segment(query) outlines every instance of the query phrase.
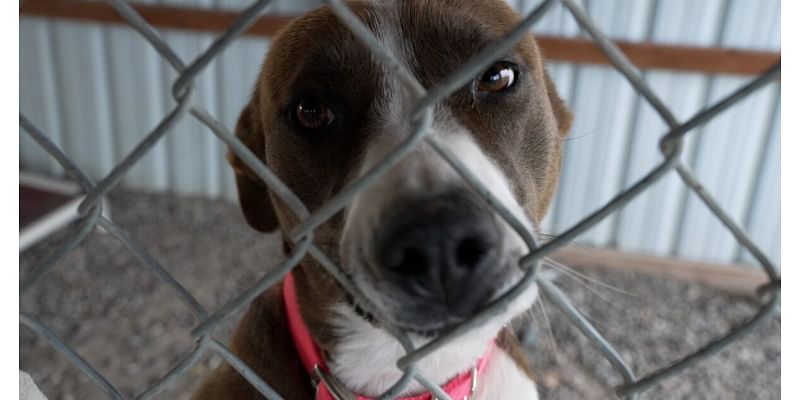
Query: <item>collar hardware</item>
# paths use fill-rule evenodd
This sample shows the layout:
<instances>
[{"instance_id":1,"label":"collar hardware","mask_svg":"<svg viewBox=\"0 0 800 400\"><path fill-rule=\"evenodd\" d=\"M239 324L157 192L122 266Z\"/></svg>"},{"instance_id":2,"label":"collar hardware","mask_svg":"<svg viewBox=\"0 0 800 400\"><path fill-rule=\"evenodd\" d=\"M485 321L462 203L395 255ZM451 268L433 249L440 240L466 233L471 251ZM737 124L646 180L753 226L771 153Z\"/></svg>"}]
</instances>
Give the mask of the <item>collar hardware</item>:
<instances>
[{"instance_id":1,"label":"collar hardware","mask_svg":"<svg viewBox=\"0 0 800 400\"><path fill-rule=\"evenodd\" d=\"M472 400L475 393L477 389L478 377L477 378L478 373L477 368L473 366L470 372L471 377L470 378L470 390L468 394L464 396L462 400ZM438 397L432 396L432 400L440 400Z\"/></svg>"},{"instance_id":2,"label":"collar hardware","mask_svg":"<svg viewBox=\"0 0 800 400\"><path fill-rule=\"evenodd\" d=\"M316 376L315 391L315 397L317 397L317 393L319 392L321 383L325 385L329 393L334 400L358 400L357 396L348 389L337 379L333 375L326 371L317 364L314 364L314 375Z\"/></svg>"}]
</instances>

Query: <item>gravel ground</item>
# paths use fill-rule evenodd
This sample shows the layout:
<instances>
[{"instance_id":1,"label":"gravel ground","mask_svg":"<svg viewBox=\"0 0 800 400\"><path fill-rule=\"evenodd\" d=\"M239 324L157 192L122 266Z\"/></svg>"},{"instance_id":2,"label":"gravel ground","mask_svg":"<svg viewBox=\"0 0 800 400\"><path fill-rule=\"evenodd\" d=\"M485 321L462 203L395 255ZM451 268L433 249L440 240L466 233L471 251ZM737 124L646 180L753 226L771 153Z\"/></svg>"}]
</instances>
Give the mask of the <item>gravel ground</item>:
<instances>
[{"instance_id":1,"label":"gravel ground","mask_svg":"<svg viewBox=\"0 0 800 400\"><path fill-rule=\"evenodd\" d=\"M126 396L133 396L164 374L194 346L188 333L197 321L175 295L109 234L95 232L21 299L21 309L43 322L95 367ZM172 196L119 192L110 196L114 220L169 270L208 310L214 310L239 293L281 258L278 236L257 234L247 227L235 205L224 202ZM586 284L560 277L557 282L640 375L679 357L751 315L755 309L753 302L703 286L632 273L626 274L591 268L581 271L620 290L608 290L595 283ZM643 399L780 399L780 320L779 316L716 356L644 393ZM612 398L607 385L620 383L612 369L564 317L546 303L532 311L532 329L524 336L544 399L593 399ZM20 330L20 368L29 372L51 400L104 398L103 393L43 339L21 325ZM201 377L221 360L214 356L207 356L157 397L165 399L185 399ZM65 237L62 233L20 255L21 277ZM217 332L218 338L225 341L237 317Z\"/></svg>"}]
</instances>

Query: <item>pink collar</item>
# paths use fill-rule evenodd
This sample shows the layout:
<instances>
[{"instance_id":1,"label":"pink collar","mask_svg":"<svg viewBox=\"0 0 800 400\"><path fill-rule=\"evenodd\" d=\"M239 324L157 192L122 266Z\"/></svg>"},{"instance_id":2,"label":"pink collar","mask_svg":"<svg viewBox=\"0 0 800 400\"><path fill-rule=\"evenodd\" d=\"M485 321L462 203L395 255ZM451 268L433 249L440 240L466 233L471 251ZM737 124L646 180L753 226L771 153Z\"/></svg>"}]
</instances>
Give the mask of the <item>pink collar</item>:
<instances>
[{"instance_id":1,"label":"pink collar","mask_svg":"<svg viewBox=\"0 0 800 400\"><path fill-rule=\"evenodd\" d=\"M328 387L329 386L342 386L328 371L319 349L313 340L304 323L300 314L295 285L291 271L285 277L283 283L283 297L291 335L302 362L316 386L316 393L315 400L342 400L346 399L365 400L372 400L367 397L356 395L335 395L334 392L344 391L349 392L346 388ZM453 399L469 399L474 391L478 376L484 371L495 345L493 340L486 353L477 362L476 367L451 379L441 388ZM399 398L397 400L435 400L429 392L414 396Z\"/></svg>"}]
</instances>

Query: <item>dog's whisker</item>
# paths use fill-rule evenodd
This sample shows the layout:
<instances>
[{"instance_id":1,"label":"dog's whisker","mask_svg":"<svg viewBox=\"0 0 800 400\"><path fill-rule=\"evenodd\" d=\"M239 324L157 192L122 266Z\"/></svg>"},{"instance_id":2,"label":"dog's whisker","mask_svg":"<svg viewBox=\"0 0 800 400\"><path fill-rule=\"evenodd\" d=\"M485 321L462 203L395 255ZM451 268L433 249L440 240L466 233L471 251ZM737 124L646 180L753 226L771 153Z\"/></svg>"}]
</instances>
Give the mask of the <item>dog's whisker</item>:
<instances>
[{"instance_id":1,"label":"dog's whisker","mask_svg":"<svg viewBox=\"0 0 800 400\"><path fill-rule=\"evenodd\" d=\"M557 343L546 309L544 305L545 297L542 297L536 303L541 314L543 319L545 328L547 332L548 338L552 352L556 362L559 366L563 364L563 358ZM535 316L535 313L532 314Z\"/></svg>"},{"instance_id":2,"label":"dog's whisker","mask_svg":"<svg viewBox=\"0 0 800 400\"><path fill-rule=\"evenodd\" d=\"M604 298L595 290L588 284L593 284L613 292L635 298L640 298L639 294L627 291L577 271L573 268L571 268L550 258L545 257L543 260L545 266L547 266L559 271L581 283L587 288L600 297Z\"/></svg>"},{"instance_id":3,"label":"dog's whisker","mask_svg":"<svg viewBox=\"0 0 800 400\"><path fill-rule=\"evenodd\" d=\"M601 128L598 128L591 130L577 136L571 135L563 140L567 141L571 141L581 139L594 134L601 130L599 129Z\"/></svg>"},{"instance_id":4,"label":"dog's whisker","mask_svg":"<svg viewBox=\"0 0 800 400\"><path fill-rule=\"evenodd\" d=\"M588 284L576 278L571 277L581 284L596 297L611 307L619 311L624 312L625 308L617 304L609 299L601 293L596 289L592 287Z\"/></svg>"},{"instance_id":5,"label":"dog's whisker","mask_svg":"<svg viewBox=\"0 0 800 400\"><path fill-rule=\"evenodd\" d=\"M560 235L557 233L550 233L538 231L537 234L538 238L542 240L545 243L549 242L549 241L558 237ZM567 242L569 247L577 247L577 248L590 250L592 248L573 240Z\"/></svg>"},{"instance_id":6,"label":"dog's whisker","mask_svg":"<svg viewBox=\"0 0 800 400\"><path fill-rule=\"evenodd\" d=\"M596 327L601 327L607 329L611 328L607 323L597 319L587 312L580 309L577 305L573 304L580 314L592 323ZM621 311L624 311L624 308L610 301L599 294L587 286L592 293L612 307Z\"/></svg>"},{"instance_id":7,"label":"dog's whisker","mask_svg":"<svg viewBox=\"0 0 800 400\"><path fill-rule=\"evenodd\" d=\"M544 241L547 241L556 237L558 236L555 234L551 234L542 232L538 232L537 235L540 239L544 239Z\"/></svg>"}]
</instances>

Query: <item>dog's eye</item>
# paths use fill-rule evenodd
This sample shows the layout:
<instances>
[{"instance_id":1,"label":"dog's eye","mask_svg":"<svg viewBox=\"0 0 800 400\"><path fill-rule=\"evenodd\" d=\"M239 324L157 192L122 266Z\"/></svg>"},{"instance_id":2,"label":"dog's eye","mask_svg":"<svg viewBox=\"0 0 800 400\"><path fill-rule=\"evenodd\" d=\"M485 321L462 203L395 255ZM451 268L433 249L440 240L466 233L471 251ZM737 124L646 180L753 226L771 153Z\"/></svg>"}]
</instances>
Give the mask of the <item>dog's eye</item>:
<instances>
[{"instance_id":1,"label":"dog's eye","mask_svg":"<svg viewBox=\"0 0 800 400\"><path fill-rule=\"evenodd\" d=\"M478 91L495 93L503 91L513 87L517 80L519 72L517 67L513 63L503 61L494 63L478 80L477 85Z\"/></svg>"},{"instance_id":2,"label":"dog's eye","mask_svg":"<svg viewBox=\"0 0 800 400\"><path fill-rule=\"evenodd\" d=\"M308 97L299 101L295 108L294 115L297 123L304 128L313 130L325 128L332 123L335 117L329 107L318 98L314 97Z\"/></svg>"}]
</instances>

